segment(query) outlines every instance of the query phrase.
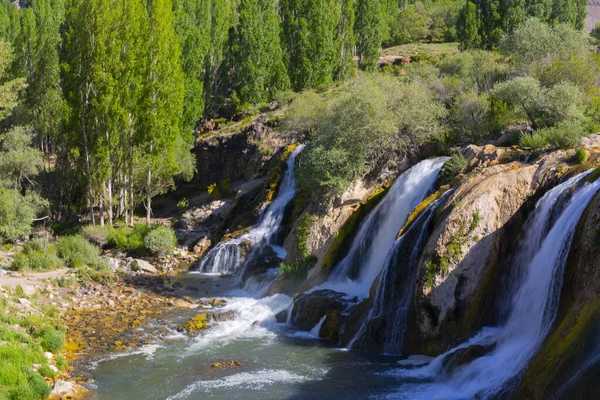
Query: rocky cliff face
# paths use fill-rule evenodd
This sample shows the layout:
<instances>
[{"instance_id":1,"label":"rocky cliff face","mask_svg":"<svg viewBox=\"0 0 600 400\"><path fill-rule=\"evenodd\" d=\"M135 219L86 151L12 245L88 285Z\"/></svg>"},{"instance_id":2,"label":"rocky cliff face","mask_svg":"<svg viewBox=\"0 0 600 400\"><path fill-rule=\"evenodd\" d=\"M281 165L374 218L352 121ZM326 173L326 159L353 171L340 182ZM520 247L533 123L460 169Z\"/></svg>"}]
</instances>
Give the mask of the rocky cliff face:
<instances>
[{"instance_id":1,"label":"rocky cliff face","mask_svg":"<svg viewBox=\"0 0 600 400\"><path fill-rule=\"evenodd\" d=\"M565 275L561 291L559 311L553 328L539 352L526 371L515 393L515 398L540 399L549 398L556 394L558 399L588 399L600 397L600 387L597 382L600 375L600 360L594 358L600 357L600 259L600 192L589 204L579 223L573 241L565 270Z\"/></svg>"},{"instance_id":2,"label":"rocky cliff face","mask_svg":"<svg viewBox=\"0 0 600 400\"><path fill-rule=\"evenodd\" d=\"M434 354L442 352L453 341L474 331L492 318L493 300L497 291L504 261L514 245L520 227L534 199L540 195L540 190L548 185L550 180L556 177L556 168L563 157L555 154L553 163L545 159L532 165L517 162L489 167L466 178L456 189L441 208L432 234L424 249L418 269L412 322L409 326L406 345L412 352Z\"/></svg>"}]
</instances>

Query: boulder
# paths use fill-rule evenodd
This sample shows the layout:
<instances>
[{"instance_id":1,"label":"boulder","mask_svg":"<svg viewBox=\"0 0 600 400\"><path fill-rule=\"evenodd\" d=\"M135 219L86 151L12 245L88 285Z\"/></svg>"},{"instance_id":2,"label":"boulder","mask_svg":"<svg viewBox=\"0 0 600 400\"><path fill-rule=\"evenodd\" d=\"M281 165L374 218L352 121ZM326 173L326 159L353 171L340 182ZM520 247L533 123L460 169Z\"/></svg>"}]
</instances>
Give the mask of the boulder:
<instances>
[{"instance_id":1,"label":"boulder","mask_svg":"<svg viewBox=\"0 0 600 400\"><path fill-rule=\"evenodd\" d=\"M261 252L253 257L247 264L242 277L243 281L247 281L251 276L262 274L273 268L278 268L279 264L281 260L271 246L267 245L262 248Z\"/></svg>"},{"instance_id":2,"label":"boulder","mask_svg":"<svg viewBox=\"0 0 600 400\"><path fill-rule=\"evenodd\" d=\"M52 390L49 396L48 400L70 400L83 398L85 394L89 392L89 391L77 383L61 380L55 382Z\"/></svg>"},{"instance_id":3,"label":"boulder","mask_svg":"<svg viewBox=\"0 0 600 400\"><path fill-rule=\"evenodd\" d=\"M300 329L306 331L312 330L325 315L326 317L319 333L320 338L335 342L339 341L340 330L345 320L344 311L350 306L356 303L357 299L350 300L346 298L345 294L329 290L318 290L313 292L300 295L295 299L292 314L291 323Z\"/></svg>"},{"instance_id":4,"label":"boulder","mask_svg":"<svg viewBox=\"0 0 600 400\"><path fill-rule=\"evenodd\" d=\"M134 262L137 267L137 269L143 272L148 273L156 273L158 272L157 268L147 261L140 259L133 259L133 260L129 265L130 268L134 269L136 268L132 266Z\"/></svg>"},{"instance_id":5,"label":"boulder","mask_svg":"<svg viewBox=\"0 0 600 400\"><path fill-rule=\"evenodd\" d=\"M495 349L495 344L486 346L477 344L458 349L447 356L442 362L444 370L450 374L456 370L460 366L470 363L476 359L486 355Z\"/></svg>"}]
</instances>

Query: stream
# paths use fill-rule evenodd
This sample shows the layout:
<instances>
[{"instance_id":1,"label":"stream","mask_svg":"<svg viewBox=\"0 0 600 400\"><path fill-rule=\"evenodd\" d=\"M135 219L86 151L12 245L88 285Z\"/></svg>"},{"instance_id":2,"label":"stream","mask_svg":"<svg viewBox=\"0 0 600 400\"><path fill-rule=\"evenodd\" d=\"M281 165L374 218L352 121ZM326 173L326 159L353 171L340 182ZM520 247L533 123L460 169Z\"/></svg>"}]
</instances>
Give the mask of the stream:
<instances>
[{"instance_id":1,"label":"stream","mask_svg":"<svg viewBox=\"0 0 600 400\"><path fill-rule=\"evenodd\" d=\"M397 389L398 379L389 373L398 367L400 357L384 356L339 348L319 340L313 334L296 330L276 321L274 315L287 309L292 299L282 294L257 300L241 289L235 289L236 278L192 273L183 275L178 279L186 285L198 285L206 297L217 296L226 300L227 304L219 312L236 311L236 320L220 322L192 338L174 331L166 340L157 340L152 344L134 350L78 361L77 369L92 376L94 380L90 385L94 390L93 399L101 400L178 399L332 399L336 398L357 399L382 397ZM212 364L224 360L238 360L242 365L223 369L212 368Z\"/></svg>"}]
</instances>

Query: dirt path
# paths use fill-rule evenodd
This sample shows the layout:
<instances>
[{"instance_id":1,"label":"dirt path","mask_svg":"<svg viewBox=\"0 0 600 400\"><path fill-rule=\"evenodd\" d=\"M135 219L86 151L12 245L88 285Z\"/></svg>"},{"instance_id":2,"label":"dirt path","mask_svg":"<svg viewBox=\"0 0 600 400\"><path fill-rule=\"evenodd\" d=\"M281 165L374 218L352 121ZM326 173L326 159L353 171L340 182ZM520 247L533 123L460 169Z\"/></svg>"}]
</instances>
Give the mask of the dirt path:
<instances>
[{"instance_id":1,"label":"dirt path","mask_svg":"<svg viewBox=\"0 0 600 400\"><path fill-rule=\"evenodd\" d=\"M596 23L600 22L600 0L590 0L587 6L587 15L585 23L585 32L589 34L596 24Z\"/></svg>"},{"instance_id":2,"label":"dirt path","mask_svg":"<svg viewBox=\"0 0 600 400\"><path fill-rule=\"evenodd\" d=\"M33 287L47 285L47 281L64 276L69 272L69 268L62 268L54 271L33 273L34 272L23 273L0 271L0 286L6 286L12 288L19 285L25 288L25 286L29 286Z\"/></svg>"}]
</instances>

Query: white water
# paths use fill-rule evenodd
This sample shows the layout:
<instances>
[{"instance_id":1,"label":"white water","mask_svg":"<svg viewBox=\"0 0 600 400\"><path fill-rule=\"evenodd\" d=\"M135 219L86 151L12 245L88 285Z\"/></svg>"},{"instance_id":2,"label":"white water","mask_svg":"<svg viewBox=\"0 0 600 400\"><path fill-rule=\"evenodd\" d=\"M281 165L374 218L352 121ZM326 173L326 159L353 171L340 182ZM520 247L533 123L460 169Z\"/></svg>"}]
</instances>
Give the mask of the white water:
<instances>
[{"instance_id":1,"label":"white water","mask_svg":"<svg viewBox=\"0 0 600 400\"><path fill-rule=\"evenodd\" d=\"M386 317L387 327L378 332L385 344L383 350L385 354L400 354L405 330L407 316L414 290L415 277L421 254L429 234L428 227L436 209L452 191L448 191L443 196L432 203L423 211L403 235L397 239L388 254L385 263L379 282L373 304L361 326L347 347L351 350L367 331L369 325L373 320ZM400 297L396 295L398 280L403 281ZM400 258L400 254L406 254L407 247L409 258Z\"/></svg>"},{"instance_id":2,"label":"white water","mask_svg":"<svg viewBox=\"0 0 600 400\"><path fill-rule=\"evenodd\" d=\"M369 215L360 228L352 243L350 250L343 260L337 265L326 283L310 290L329 289L363 298L368 297L371 286L385 264L386 257L395 242L397 234L405 223L411 211L432 191L440 170L448 158L442 157L422 161L405 172L399 177L382 200Z\"/></svg>"},{"instance_id":3,"label":"white water","mask_svg":"<svg viewBox=\"0 0 600 400\"><path fill-rule=\"evenodd\" d=\"M495 338L496 348L487 355L457 369L455 373L447 378L443 376L442 361L446 356L454 352L456 348L438 357L427 367L414 371L398 371L399 376L406 377L437 378L442 380L435 383L418 385L408 392L393 394L390 398L451 399L490 398L501 390L509 390L543 342L555 317L565 263L576 226L586 206L600 187L600 181L591 184L579 182L590 172L575 177L551 190L539 201L523 236L517 260L529 260L515 285L516 290L512 298L510 312L506 322L498 331L485 330L460 347L465 347L486 338ZM547 221L552 218L552 210L559 196L570 194L572 187L578 183L582 185L575 189L556 221L550 229L547 225Z\"/></svg>"},{"instance_id":4,"label":"white water","mask_svg":"<svg viewBox=\"0 0 600 400\"><path fill-rule=\"evenodd\" d=\"M287 161L287 166L275 200L271 203L258 224L247 233L238 238L220 243L208 252L200 264L199 271L203 273L233 273L238 271L248 257L243 257L242 247L247 246L247 252L251 255L260 245L271 244L273 237L277 232L281 224L285 208L294 197L297 189L294 172L295 160L305 146L301 144L292 152ZM281 255L281 248L275 245L274 249Z\"/></svg>"}]
</instances>

